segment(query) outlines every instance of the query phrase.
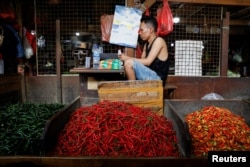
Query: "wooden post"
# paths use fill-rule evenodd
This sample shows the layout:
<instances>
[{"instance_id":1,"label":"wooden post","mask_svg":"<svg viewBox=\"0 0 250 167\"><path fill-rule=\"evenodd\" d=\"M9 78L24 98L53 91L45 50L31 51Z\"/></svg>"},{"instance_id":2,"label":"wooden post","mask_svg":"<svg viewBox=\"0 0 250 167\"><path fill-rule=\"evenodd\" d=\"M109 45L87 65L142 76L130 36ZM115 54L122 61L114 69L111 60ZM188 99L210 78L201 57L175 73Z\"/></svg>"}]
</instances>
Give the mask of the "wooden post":
<instances>
[{"instance_id":1,"label":"wooden post","mask_svg":"<svg viewBox=\"0 0 250 167\"><path fill-rule=\"evenodd\" d=\"M142 9L144 13L147 7L149 8L157 1L155 0L147 0L142 4L141 11Z\"/></svg>"},{"instance_id":2,"label":"wooden post","mask_svg":"<svg viewBox=\"0 0 250 167\"><path fill-rule=\"evenodd\" d=\"M228 12L226 12L226 17L227 18L223 19L222 30L222 46L221 57L220 72L220 76L227 76L228 64L228 56L229 34L229 27L230 17L230 13Z\"/></svg>"},{"instance_id":3,"label":"wooden post","mask_svg":"<svg viewBox=\"0 0 250 167\"><path fill-rule=\"evenodd\" d=\"M135 57L135 49L126 47L125 50L125 54L131 57ZM134 0L127 0L126 2L126 6L130 7L134 7Z\"/></svg>"},{"instance_id":4,"label":"wooden post","mask_svg":"<svg viewBox=\"0 0 250 167\"><path fill-rule=\"evenodd\" d=\"M61 51L60 34L60 20L56 20L56 65L57 81L57 98L59 103L62 103L62 91L61 74L61 62L60 64L61 58Z\"/></svg>"}]
</instances>

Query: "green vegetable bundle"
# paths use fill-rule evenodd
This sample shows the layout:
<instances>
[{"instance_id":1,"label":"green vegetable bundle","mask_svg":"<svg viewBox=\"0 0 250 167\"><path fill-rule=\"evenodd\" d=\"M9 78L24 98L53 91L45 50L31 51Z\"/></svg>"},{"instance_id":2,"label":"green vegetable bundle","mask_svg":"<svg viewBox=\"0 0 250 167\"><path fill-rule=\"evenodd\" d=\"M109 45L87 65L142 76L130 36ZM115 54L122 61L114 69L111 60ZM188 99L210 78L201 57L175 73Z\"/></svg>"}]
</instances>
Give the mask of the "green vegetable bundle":
<instances>
[{"instance_id":1,"label":"green vegetable bundle","mask_svg":"<svg viewBox=\"0 0 250 167\"><path fill-rule=\"evenodd\" d=\"M13 104L0 108L0 155L41 155L42 146L41 140L40 140L46 121L60 109L64 107L64 105L55 103L56 104L32 104L25 103L21 104Z\"/></svg>"}]
</instances>

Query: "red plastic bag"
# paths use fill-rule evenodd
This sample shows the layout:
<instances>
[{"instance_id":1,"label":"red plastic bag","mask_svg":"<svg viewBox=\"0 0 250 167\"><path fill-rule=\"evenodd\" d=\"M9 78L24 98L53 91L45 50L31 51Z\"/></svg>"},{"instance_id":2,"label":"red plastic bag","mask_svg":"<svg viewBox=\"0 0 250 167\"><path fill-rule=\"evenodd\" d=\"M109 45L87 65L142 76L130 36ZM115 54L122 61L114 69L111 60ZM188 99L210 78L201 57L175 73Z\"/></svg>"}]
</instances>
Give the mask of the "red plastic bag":
<instances>
[{"instance_id":1,"label":"red plastic bag","mask_svg":"<svg viewBox=\"0 0 250 167\"><path fill-rule=\"evenodd\" d=\"M25 36L27 39L32 48L34 53L36 52L36 37L35 36L31 34L31 31L30 33L27 29L25 35Z\"/></svg>"},{"instance_id":2,"label":"red plastic bag","mask_svg":"<svg viewBox=\"0 0 250 167\"><path fill-rule=\"evenodd\" d=\"M150 16L150 12L148 6L145 11L145 16Z\"/></svg>"},{"instance_id":3,"label":"red plastic bag","mask_svg":"<svg viewBox=\"0 0 250 167\"><path fill-rule=\"evenodd\" d=\"M157 13L156 20L157 18L158 23L158 27L157 34L160 36L164 36L172 32L173 30L173 25L174 25L172 12L170 8L167 0L163 0L163 7L158 10Z\"/></svg>"},{"instance_id":4,"label":"red plastic bag","mask_svg":"<svg viewBox=\"0 0 250 167\"><path fill-rule=\"evenodd\" d=\"M111 15L102 15L101 18L101 27L102 37L102 41L109 42L110 38L112 26L113 21L113 17L115 16Z\"/></svg>"},{"instance_id":5,"label":"red plastic bag","mask_svg":"<svg viewBox=\"0 0 250 167\"><path fill-rule=\"evenodd\" d=\"M11 21L15 22L16 18L16 14L14 9L13 6L12 1L0 1L0 19L6 20L7 21Z\"/></svg>"},{"instance_id":6,"label":"red plastic bag","mask_svg":"<svg viewBox=\"0 0 250 167\"><path fill-rule=\"evenodd\" d=\"M136 52L136 58L141 58L142 53L143 51L142 52L143 49L141 45L139 44L141 43L137 43L137 46L135 52L136 50L135 54Z\"/></svg>"}]
</instances>

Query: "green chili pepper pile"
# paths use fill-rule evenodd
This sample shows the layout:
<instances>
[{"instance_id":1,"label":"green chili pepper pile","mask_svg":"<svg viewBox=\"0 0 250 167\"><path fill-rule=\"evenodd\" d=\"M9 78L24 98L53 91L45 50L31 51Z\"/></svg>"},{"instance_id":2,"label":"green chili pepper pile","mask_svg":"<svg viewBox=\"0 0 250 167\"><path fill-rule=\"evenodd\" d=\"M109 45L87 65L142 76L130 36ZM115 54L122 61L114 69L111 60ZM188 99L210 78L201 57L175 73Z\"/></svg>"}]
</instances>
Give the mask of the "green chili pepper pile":
<instances>
[{"instance_id":1,"label":"green chili pepper pile","mask_svg":"<svg viewBox=\"0 0 250 167\"><path fill-rule=\"evenodd\" d=\"M25 103L21 104L13 104L0 108L0 155L41 155L41 142L40 140L46 121L60 109L64 107L64 105L55 103L56 104L31 104Z\"/></svg>"},{"instance_id":2,"label":"green chili pepper pile","mask_svg":"<svg viewBox=\"0 0 250 167\"><path fill-rule=\"evenodd\" d=\"M74 112L72 114L69 121L61 132L58 138L58 142L54 150L50 155L63 156L115 156L138 157L161 157L166 156L175 157L180 155L177 146L177 139L175 131L173 129L172 123L163 116L156 115L152 111L123 102L111 102L105 101L89 106L85 106L78 109Z\"/></svg>"}]
</instances>

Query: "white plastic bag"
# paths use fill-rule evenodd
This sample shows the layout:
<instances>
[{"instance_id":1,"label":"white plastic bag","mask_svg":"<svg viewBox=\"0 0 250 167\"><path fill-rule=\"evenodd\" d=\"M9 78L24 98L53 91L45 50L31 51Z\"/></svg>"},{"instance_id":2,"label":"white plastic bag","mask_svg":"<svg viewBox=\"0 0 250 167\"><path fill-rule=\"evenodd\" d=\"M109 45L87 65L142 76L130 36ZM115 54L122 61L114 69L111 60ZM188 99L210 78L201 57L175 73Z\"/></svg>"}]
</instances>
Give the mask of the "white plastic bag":
<instances>
[{"instance_id":1,"label":"white plastic bag","mask_svg":"<svg viewBox=\"0 0 250 167\"><path fill-rule=\"evenodd\" d=\"M34 55L34 54L33 50L26 36L24 36L24 43L25 57L28 59L32 58L30 57Z\"/></svg>"},{"instance_id":2,"label":"white plastic bag","mask_svg":"<svg viewBox=\"0 0 250 167\"><path fill-rule=\"evenodd\" d=\"M37 46L40 48L44 48L45 46L45 40L44 36L40 36L37 40Z\"/></svg>"},{"instance_id":3,"label":"white plastic bag","mask_svg":"<svg viewBox=\"0 0 250 167\"><path fill-rule=\"evenodd\" d=\"M211 93L207 94L200 99L204 100L224 100L224 98L220 95L216 93Z\"/></svg>"},{"instance_id":4,"label":"white plastic bag","mask_svg":"<svg viewBox=\"0 0 250 167\"><path fill-rule=\"evenodd\" d=\"M4 34L3 36L4 32L4 28L3 30L2 26L0 26L0 31L1 29L0 34L0 46L2 46L4 38Z\"/></svg>"},{"instance_id":5,"label":"white plastic bag","mask_svg":"<svg viewBox=\"0 0 250 167\"><path fill-rule=\"evenodd\" d=\"M4 74L4 63L3 58L1 52L0 54L0 74Z\"/></svg>"}]
</instances>

